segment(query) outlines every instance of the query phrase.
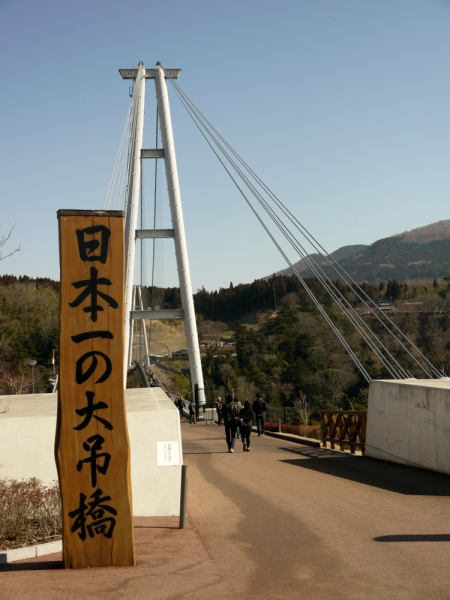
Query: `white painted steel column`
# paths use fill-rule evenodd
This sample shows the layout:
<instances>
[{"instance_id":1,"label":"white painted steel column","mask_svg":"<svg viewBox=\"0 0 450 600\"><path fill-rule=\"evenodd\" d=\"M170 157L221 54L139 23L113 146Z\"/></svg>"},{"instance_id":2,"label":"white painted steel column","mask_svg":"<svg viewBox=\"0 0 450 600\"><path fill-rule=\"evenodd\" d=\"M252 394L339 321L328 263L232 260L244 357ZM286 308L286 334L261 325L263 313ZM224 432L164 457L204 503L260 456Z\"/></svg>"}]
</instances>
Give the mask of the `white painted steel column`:
<instances>
[{"instance_id":1,"label":"white painted steel column","mask_svg":"<svg viewBox=\"0 0 450 600\"><path fill-rule=\"evenodd\" d=\"M146 73L144 64L140 61L135 86L135 92L137 96L135 106L134 130L132 134L134 138L128 183L128 197L125 233L125 303L124 338L126 346L124 356L124 387L126 387L127 368L130 363L132 354L132 344L130 326L130 313L133 308L133 284L135 264L135 238L138 219L138 211L140 191L141 169L141 154L143 135L145 100L145 77Z\"/></svg>"},{"instance_id":2,"label":"white painted steel column","mask_svg":"<svg viewBox=\"0 0 450 600\"><path fill-rule=\"evenodd\" d=\"M165 156L165 165L172 224L174 231L175 248L180 287L180 291L184 316L187 345L191 375L192 392L194 396L194 386L198 383L199 393L199 404L205 404L204 388L200 353L190 275L179 184L167 88L163 69L157 64L155 68L156 73L155 82L161 135Z\"/></svg>"}]
</instances>

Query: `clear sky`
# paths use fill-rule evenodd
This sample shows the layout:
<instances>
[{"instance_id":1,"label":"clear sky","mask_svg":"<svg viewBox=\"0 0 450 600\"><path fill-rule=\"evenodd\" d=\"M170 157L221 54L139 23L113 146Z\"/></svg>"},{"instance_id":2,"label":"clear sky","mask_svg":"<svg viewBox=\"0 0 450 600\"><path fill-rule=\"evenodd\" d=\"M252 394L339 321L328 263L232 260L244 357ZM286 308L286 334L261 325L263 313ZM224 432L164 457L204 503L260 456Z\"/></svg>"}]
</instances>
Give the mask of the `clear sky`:
<instances>
[{"instance_id":1,"label":"clear sky","mask_svg":"<svg viewBox=\"0 0 450 600\"><path fill-rule=\"evenodd\" d=\"M11 0L0 0L0 235L16 224L11 245L20 241L24 250L0 263L0 273L59 278L56 210L63 208L102 208L129 103L128 85L118 74L118 68L135 66L141 60L150 68L159 60L166 67L182 68L179 84L231 144L330 252L345 244L370 243L384 237L450 217L450 0ZM191 270L194 290L204 285L207 290L255 280L287 266L206 147L174 93L171 103ZM166 241L156 260L157 285L177 285L172 242ZM153 82L148 82L146 112L146 146L153 147L155 111ZM153 167L145 164L144 185L148 215L152 212ZM166 203L165 188L160 181L158 203ZM168 227L167 214L159 224Z\"/></svg>"}]
</instances>

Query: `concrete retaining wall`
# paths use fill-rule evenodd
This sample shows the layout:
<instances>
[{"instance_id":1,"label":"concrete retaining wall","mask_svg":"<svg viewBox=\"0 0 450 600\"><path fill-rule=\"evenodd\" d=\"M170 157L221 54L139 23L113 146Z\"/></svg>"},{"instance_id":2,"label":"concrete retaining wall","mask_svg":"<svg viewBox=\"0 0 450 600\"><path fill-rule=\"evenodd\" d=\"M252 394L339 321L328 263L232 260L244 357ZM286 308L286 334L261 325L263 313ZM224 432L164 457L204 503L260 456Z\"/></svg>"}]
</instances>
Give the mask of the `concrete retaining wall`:
<instances>
[{"instance_id":1,"label":"concrete retaining wall","mask_svg":"<svg viewBox=\"0 0 450 600\"><path fill-rule=\"evenodd\" d=\"M131 470L133 501L133 512L135 516L179 516L180 487L182 456L182 445L178 411L172 402L160 388L126 389L127 418L131 452ZM54 458L54 445L56 424L57 394L36 394L34 395L6 396L0 397L5 407L9 402L9 411L0 414L0 478L9 477L20 479L35 477L43 481L47 485L58 478ZM157 442L178 442L179 454L174 462L180 462L177 466L157 466Z\"/></svg>"},{"instance_id":2,"label":"concrete retaining wall","mask_svg":"<svg viewBox=\"0 0 450 600\"><path fill-rule=\"evenodd\" d=\"M450 378L434 380L371 381L369 391L366 444L366 456L394 462L416 466L450 474Z\"/></svg>"}]
</instances>

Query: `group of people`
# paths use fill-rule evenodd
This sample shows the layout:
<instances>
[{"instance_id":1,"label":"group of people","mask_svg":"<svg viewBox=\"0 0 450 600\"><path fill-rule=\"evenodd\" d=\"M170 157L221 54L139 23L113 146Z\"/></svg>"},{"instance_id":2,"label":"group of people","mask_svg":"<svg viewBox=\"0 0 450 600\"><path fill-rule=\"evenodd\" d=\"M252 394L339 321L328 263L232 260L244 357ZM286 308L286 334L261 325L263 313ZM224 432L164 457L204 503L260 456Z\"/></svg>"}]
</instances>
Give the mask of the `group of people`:
<instances>
[{"instance_id":1,"label":"group of people","mask_svg":"<svg viewBox=\"0 0 450 600\"><path fill-rule=\"evenodd\" d=\"M264 435L264 426L267 408L265 402L259 393L256 393L256 397L252 405L249 401L245 401L243 405L238 397L234 397L228 393L223 405L222 400L219 396L216 402L216 409L218 417L218 425L224 423L226 440L228 448L228 452L233 453L235 445L236 439L241 439L244 451L248 452L250 449L250 440L253 424L253 418L255 415L258 436ZM194 402L189 402L188 410L190 423L196 424L196 406ZM175 399L174 403L180 414L180 418L184 417L185 402L180 396Z\"/></svg>"},{"instance_id":2,"label":"group of people","mask_svg":"<svg viewBox=\"0 0 450 600\"><path fill-rule=\"evenodd\" d=\"M143 364L145 373L147 376L148 383L150 387L159 387L159 384L153 372L147 364Z\"/></svg>"},{"instance_id":3,"label":"group of people","mask_svg":"<svg viewBox=\"0 0 450 600\"><path fill-rule=\"evenodd\" d=\"M253 416L255 414L258 436L264 435L264 423L267 409L265 402L259 393L256 393L256 398L252 405L249 401L245 401L244 406L236 396L233 400L232 394L227 394L225 404L222 404L222 400L219 396L216 403L216 408L218 416L218 425L220 426L223 420L225 428L225 432L228 449L228 452L233 453L235 445L236 439L241 439L243 446L243 451L249 452L250 448L250 439L253 423Z\"/></svg>"},{"instance_id":4,"label":"group of people","mask_svg":"<svg viewBox=\"0 0 450 600\"><path fill-rule=\"evenodd\" d=\"M188 408L189 416L189 423L196 425L196 406L194 402L189 402ZM180 415L180 419L182 419L184 415L184 402L181 396L180 396L175 399L174 403L179 411Z\"/></svg>"}]
</instances>

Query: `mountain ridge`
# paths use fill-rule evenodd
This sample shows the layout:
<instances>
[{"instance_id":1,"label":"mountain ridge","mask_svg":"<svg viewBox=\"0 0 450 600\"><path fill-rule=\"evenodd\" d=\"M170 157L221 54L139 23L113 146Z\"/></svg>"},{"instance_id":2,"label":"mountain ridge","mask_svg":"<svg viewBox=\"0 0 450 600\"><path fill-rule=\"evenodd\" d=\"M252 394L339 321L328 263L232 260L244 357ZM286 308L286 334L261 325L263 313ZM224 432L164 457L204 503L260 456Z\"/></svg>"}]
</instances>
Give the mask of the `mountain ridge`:
<instances>
[{"instance_id":1,"label":"mountain ridge","mask_svg":"<svg viewBox=\"0 0 450 600\"><path fill-rule=\"evenodd\" d=\"M330 254L356 281L362 281L375 282L384 280L395 279L403 280L410 279L443 277L450 273L450 219L438 222L380 239L369 245L361 244L342 246ZM309 255L314 258L328 277L336 278L337 276L324 259L317 254ZM305 260L301 260L293 264L303 277L314 276ZM293 270L289 267L276 273L278 275L291 275Z\"/></svg>"}]
</instances>

